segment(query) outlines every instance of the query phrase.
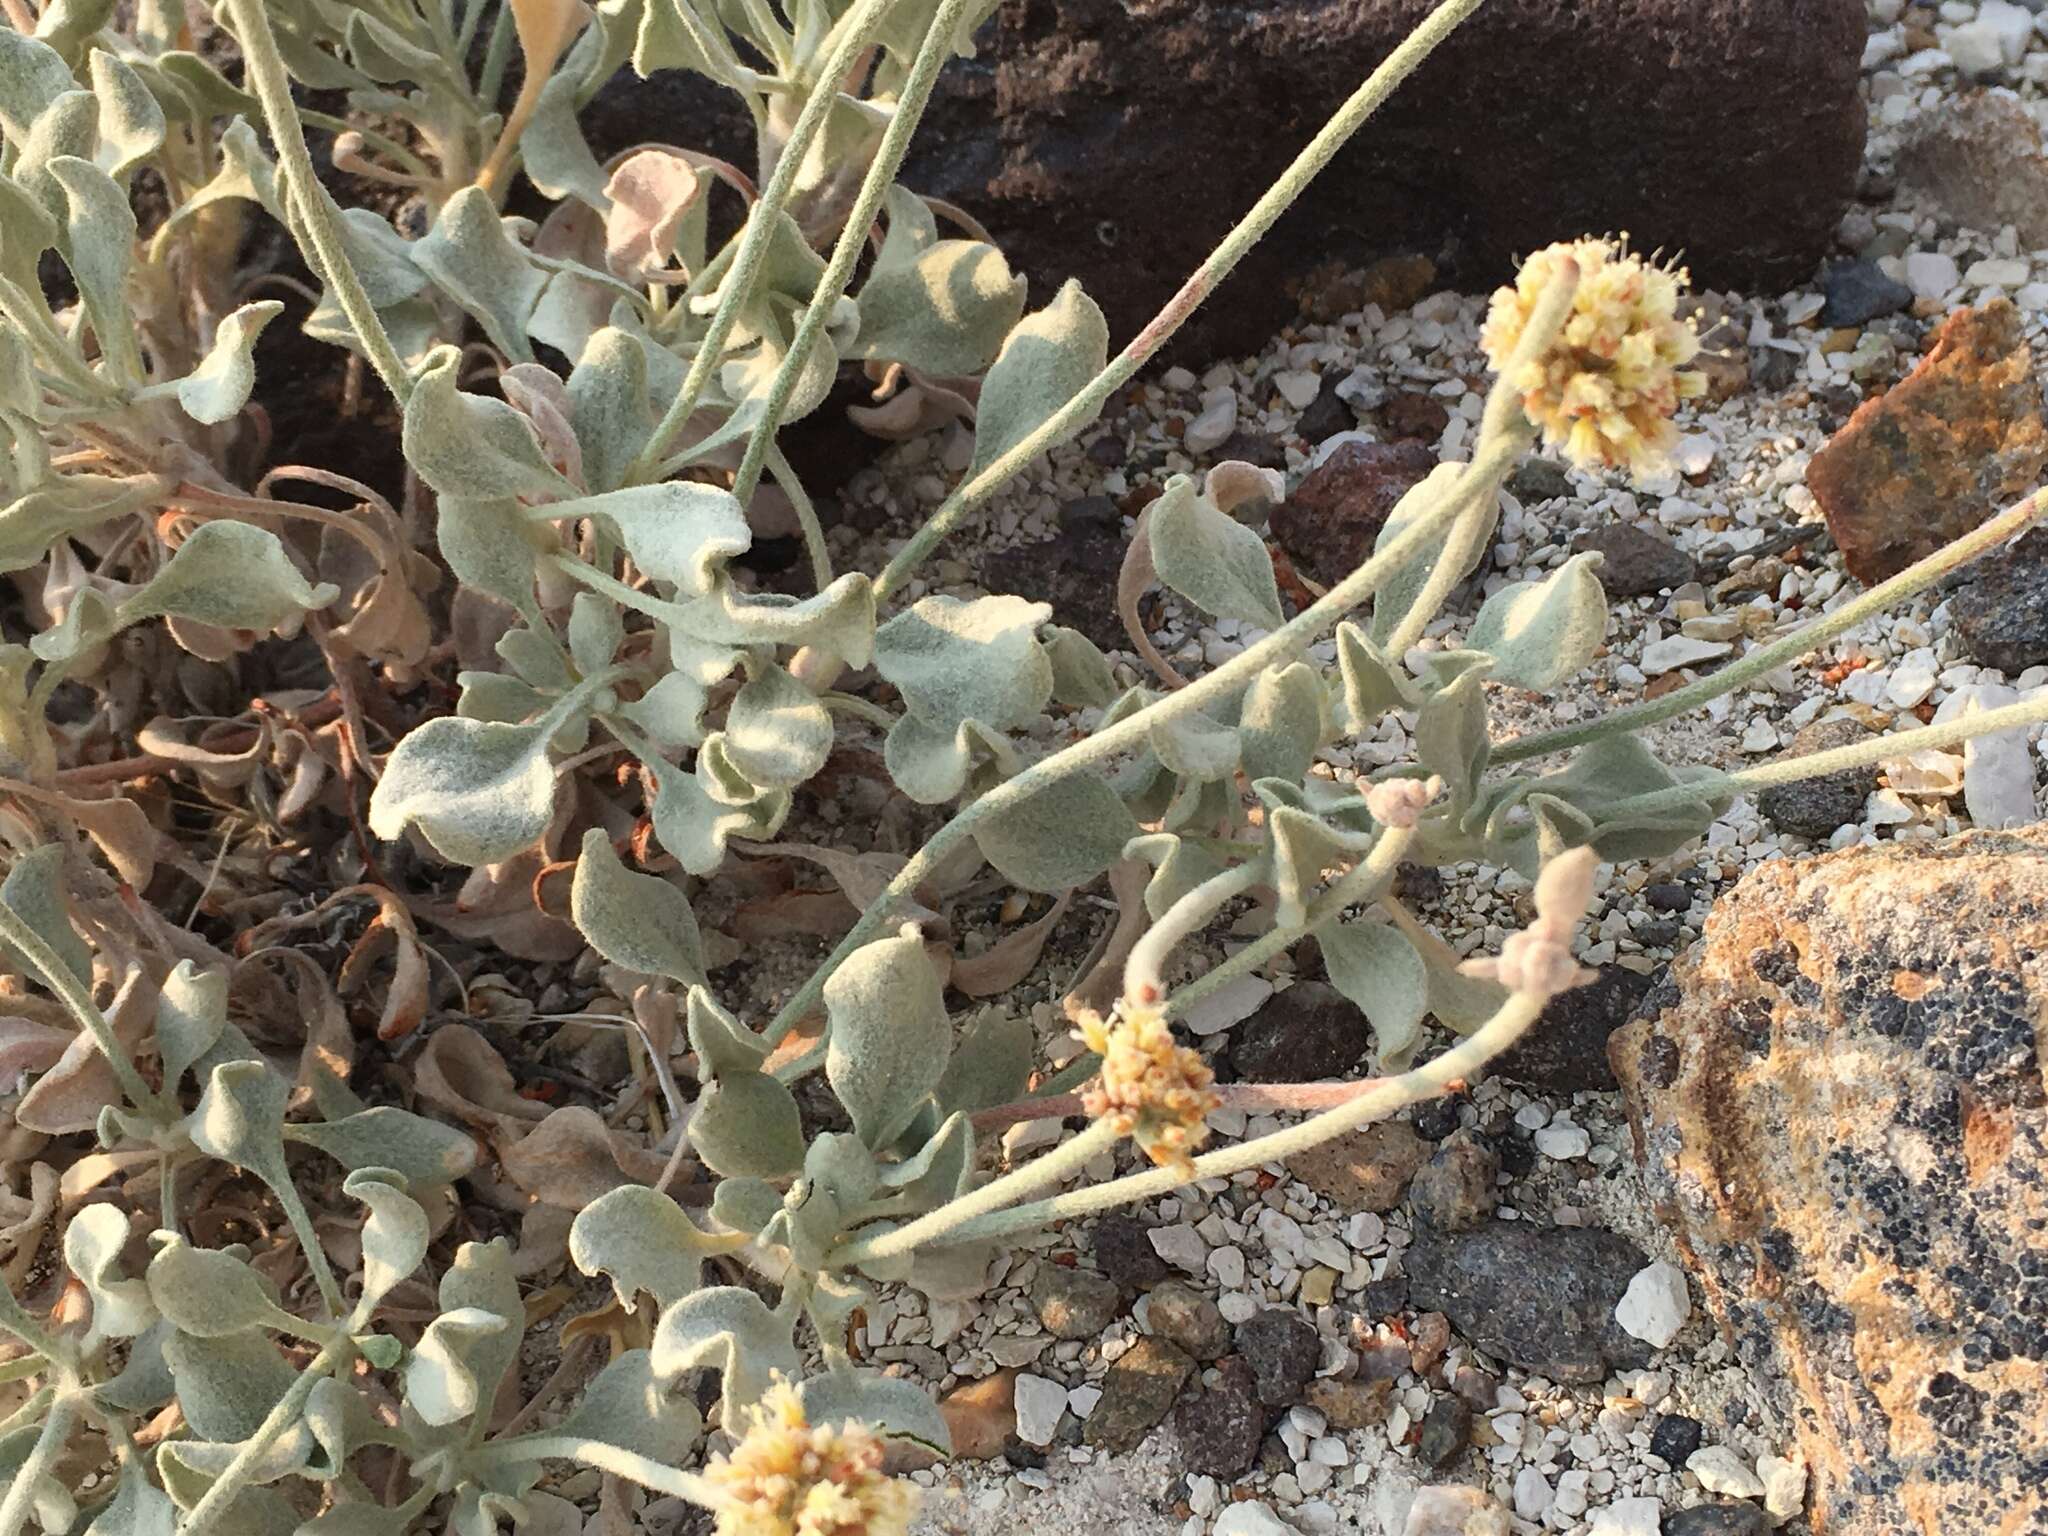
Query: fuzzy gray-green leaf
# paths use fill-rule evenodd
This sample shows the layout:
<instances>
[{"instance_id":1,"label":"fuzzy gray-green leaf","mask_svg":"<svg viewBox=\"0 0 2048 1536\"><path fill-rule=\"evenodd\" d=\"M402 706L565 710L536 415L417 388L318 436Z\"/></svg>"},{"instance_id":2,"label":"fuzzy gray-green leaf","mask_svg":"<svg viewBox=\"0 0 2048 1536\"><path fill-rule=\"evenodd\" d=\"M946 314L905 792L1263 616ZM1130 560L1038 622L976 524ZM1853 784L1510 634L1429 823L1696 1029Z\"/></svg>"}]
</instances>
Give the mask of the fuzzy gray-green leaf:
<instances>
[{"instance_id":1,"label":"fuzzy gray-green leaf","mask_svg":"<svg viewBox=\"0 0 2048 1536\"><path fill-rule=\"evenodd\" d=\"M479 722L451 716L430 720L407 735L390 756L369 804L369 824L378 837L395 840L414 825L440 854L454 863L477 865L498 862L533 844L545 830L553 812L555 777L547 750L549 732L540 726Z\"/></svg>"},{"instance_id":2,"label":"fuzzy gray-green leaf","mask_svg":"<svg viewBox=\"0 0 2048 1536\"><path fill-rule=\"evenodd\" d=\"M1070 278L1049 306L1026 317L1012 329L983 383L977 413L972 473L978 474L1024 440L1076 397L1107 363L1109 330L1100 308Z\"/></svg>"},{"instance_id":3,"label":"fuzzy gray-green leaf","mask_svg":"<svg viewBox=\"0 0 2048 1536\"><path fill-rule=\"evenodd\" d=\"M781 667L771 663L760 666L736 694L728 711L724 748L731 762L753 783L771 789L793 789L815 776L824 766L834 742L832 718L818 697Z\"/></svg>"},{"instance_id":4,"label":"fuzzy gray-green leaf","mask_svg":"<svg viewBox=\"0 0 2048 1536\"><path fill-rule=\"evenodd\" d=\"M659 1379L671 1380L684 1371L706 1367L722 1372L722 1419L729 1425L742 1424L745 1411L756 1403L778 1375L794 1381L801 1374L801 1359L792 1343L790 1321L775 1316L757 1294L738 1287L714 1287L699 1290L668 1308L659 1319L652 1346L652 1364Z\"/></svg>"},{"instance_id":5,"label":"fuzzy gray-green leaf","mask_svg":"<svg viewBox=\"0 0 2048 1536\"><path fill-rule=\"evenodd\" d=\"M186 539L159 574L121 606L124 623L162 614L225 628L266 632L334 601L337 591L331 584L309 585L275 534L253 524L224 519L204 523Z\"/></svg>"},{"instance_id":6,"label":"fuzzy gray-green leaf","mask_svg":"<svg viewBox=\"0 0 2048 1536\"><path fill-rule=\"evenodd\" d=\"M824 1002L828 1019L827 1078L863 1140L873 1149L887 1145L907 1125L944 1075L952 1037L938 980L917 930L913 926L894 937L864 945L841 963L824 984Z\"/></svg>"},{"instance_id":7,"label":"fuzzy gray-green leaf","mask_svg":"<svg viewBox=\"0 0 2048 1536\"><path fill-rule=\"evenodd\" d=\"M147 1272L148 1291L157 1308L181 1333L200 1339L218 1339L256 1329L296 1328L296 1321L278 1306L275 1296L255 1270L241 1260L219 1250L201 1249L173 1236L157 1253Z\"/></svg>"},{"instance_id":8,"label":"fuzzy gray-green leaf","mask_svg":"<svg viewBox=\"0 0 2048 1536\"><path fill-rule=\"evenodd\" d=\"M189 416L203 424L215 424L229 420L245 406L255 382L254 349L263 329L284 307L281 301L269 300L239 306L220 322L213 345L197 369L176 383L179 402Z\"/></svg>"},{"instance_id":9,"label":"fuzzy gray-green leaf","mask_svg":"<svg viewBox=\"0 0 2048 1536\"><path fill-rule=\"evenodd\" d=\"M731 1250L731 1240L715 1238L701 1231L669 1196L649 1187L629 1185L611 1191L578 1212L570 1231L568 1252L583 1274L610 1278L621 1306L631 1308L642 1291L654 1297L658 1308L666 1308L698 1288L704 1257Z\"/></svg>"},{"instance_id":10,"label":"fuzzy gray-green leaf","mask_svg":"<svg viewBox=\"0 0 2048 1536\"><path fill-rule=\"evenodd\" d=\"M1543 581L1515 583L1488 598L1473 625L1466 645L1495 658L1490 680L1539 692L1553 689L1588 665L1605 639L1607 602L1596 572L1603 559L1598 553L1576 554Z\"/></svg>"},{"instance_id":11,"label":"fuzzy gray-green leaf","mask_svg":"<svg viewBox=\"0 0 2048 1536\"><path fill-rule=\"evenodd\" d=\"M1276 630L1284 621L1271 557L1259 535L1206 500L1190 477L1176 477L1145 513L1154 566L1160 581L1203 611Z\"/></svg>"},{"instance_id":12,"label":"fuzzy gray-green leaf","mask_svg":"<svg viewBox=\"0 0 2048 1536\"><path fill-rule=\"evenodd\" d=\"M623 865L608 835L594 827L585 834L570 894L571 920L601 956L627 969L698 985L705 983L703 950L699 929L687 898L677 886L659 877L632 872Z\"/></svg>"},{"instance_id":13,"label":"fuzzy gray-green leaf","mask_svg":"<svg viewBox=\"0 0 2048 1536\"><path fill-rule=\"evenodd\" d=\"M507 231L490 194L476 184L463 188L444 204L430 231L412 246L411 260L479 323L493 343L516 363L533 361L526 326L548 277Z\"/></svg>"},{"instance_id":14,"label":"fuzzy gray-green leaf","mask_svg":"<svg viewBox=\"0 0 2048 1536\"><path fill-rule=\"evenodd\" d=\"M461 354L445 345L429 353L405 408L401 441L406 460L439 495L463 497L519 497L546 500L575 494L575 487L546 460L526 418L504 402L460 390L457 383Z\"/></svg>"},{"instance_id":15,"label":"fuzzy gray-green leaf","mask_svg":"<svg viewBox=\"0 0 2048 1536\"><path fill-rule=\"evenodd\" d=\"M1405 1068L1419 1040L1421 1022L1429 1007L1428 973L1423 961L1413 946L1396 928L1362 920L1334 925L1318 934L1330 980L1372 1023L1379 1060L1385 1068Z\"/></svg>"},{"instance_id":16,"label":"fuzzy gray-green leaf","mask_svg":"<svg viewBox=\"0 0 2048 1536\"><path fill-rule=\"evenodd\" d=\"M1005 878L1025 889L1049 894L1073 888L1099 875L1122 856L1125 844L1140 833L1139 824L1108 782L1088 769L1071 772L978 822L973 835L982 853Z\"/></svg>"},{"instance_id":17,"label":"fuzzy gray-green leaf","mask_svg":"<svg viewBox=\"0 0 2048 1536\"><path fill-rule=\"evenodd\" d=\"M474 1170L477 1155L474 1141L459 1130L426 1117L384 1104L333 1119L290 1124L284 1128L285 1140L317 1148L349 1170L388 1169L402 1175L411 1186L426 1187L451 1183Z\"/></svg>"}]
</instances>

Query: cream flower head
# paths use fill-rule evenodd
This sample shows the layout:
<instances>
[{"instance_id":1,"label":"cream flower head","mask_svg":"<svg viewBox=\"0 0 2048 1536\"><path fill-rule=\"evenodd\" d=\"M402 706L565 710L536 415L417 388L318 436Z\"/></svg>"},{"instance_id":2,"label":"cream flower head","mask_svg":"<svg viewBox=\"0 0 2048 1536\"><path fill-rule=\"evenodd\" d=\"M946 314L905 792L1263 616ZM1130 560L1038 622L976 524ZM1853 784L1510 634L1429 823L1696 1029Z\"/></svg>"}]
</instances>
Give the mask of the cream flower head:
<instances>
[{"instance_id":1,"label":"cream flower head","mask_svg":"<svg viewBox=\"0 0 2048 1536\"><path fill-rule=\"evenodd\" d=\"M1625 468L1638 480L1665 469L1677 435L1672 421L1680 402L1705 393L1704 375L1686 369L1701 346L1692 325L1676 318L1677 297L1688 276L1683 271L1658 267L1626 249L1626 236L1618 243L1594 238L1555 244L1526 258L1514 286L1496 290L1479 339L1491 362L1520 394L1523 410L1549 445L1583 469ZM1543 354L1507 371L1541 298L1567 260L1577 264L1579 276L1574 302L1556 342Z\"/></svg>"},{"instance_id":2,"label":"cream flower head","mask_svg":"<svg viewBox=\"0 0 2048 1536\"><path fill-rule=\"evenodd\" d=\"M752 1411L750 1424L729 1455L712 1461L704 1475L723 1497L716 1514L716 1536L904 1536L916 1503L916 1487L882 1472L885 1449L879 1436L865 1424L850 1420L836 1426L811 1426L795 1387L779 1380Z\"/></svg>"},{"instance_id":3,"label":"cream flower head","mask_svg":"<svg viewBox=\"0 0 2048 1536\"><path fill-rule=\"evenodd\" d=\"M1206 1117L1221 1101L1212 1089L1213 1074L1197 1052L1178 1045L1162 1012L1156 1005L1125 1002L1114 1025L1091 1013L1083 1017L1078 1028L1088 1047L1103 1056L1098 1081L1085 1092L1083 1103L1089 1115L1134 1138L1156 1165L1191 1172L1193 1152L1208 1135Z\"/></svg>"}]
</instances>

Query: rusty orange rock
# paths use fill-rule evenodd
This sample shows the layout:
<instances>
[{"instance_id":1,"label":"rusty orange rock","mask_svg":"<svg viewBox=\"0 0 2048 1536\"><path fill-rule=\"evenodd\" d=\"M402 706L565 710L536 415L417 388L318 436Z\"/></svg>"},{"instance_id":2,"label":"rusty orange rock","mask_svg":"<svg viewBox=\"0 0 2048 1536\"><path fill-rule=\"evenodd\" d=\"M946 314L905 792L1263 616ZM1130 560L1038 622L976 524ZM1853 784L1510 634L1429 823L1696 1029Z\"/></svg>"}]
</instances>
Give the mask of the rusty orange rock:
<instances>
[{"instance_id":1,"label":"rusty orange rock","mask_svg":"<svg viewBox=\"0 0 2048 1536\"><path fill-rule=\"evenodd\" d=\"M1774 1389L1813 1473L1811 1523L1818 1536L2015 1536L2048 1528L2048 1083L2048 827L2024 833L1978 833L1936 844L1896 844L1762 866L1721 899L1701 941L1610 1043L1649 1191L1755 1383Z\"/></svg>"},{"instance_id":2,"label":"rusty orange rock","mask_svg":"<svg viewBox=\"0 0 2048 1536\"><path fill-rule=\"evenodd\" d=\"M1994 512L2033 489L2048 458L2048 433L2042 422L2042 398L2018 312L2009 300L1997 299L1976 309L1959 311L1943 324L1930 351L1910 375L1883 395L1865 402L1811 463L1807 478L1851 573L1867 584L1883 580L1985 521Z\"/></svg>"}]
</instances>

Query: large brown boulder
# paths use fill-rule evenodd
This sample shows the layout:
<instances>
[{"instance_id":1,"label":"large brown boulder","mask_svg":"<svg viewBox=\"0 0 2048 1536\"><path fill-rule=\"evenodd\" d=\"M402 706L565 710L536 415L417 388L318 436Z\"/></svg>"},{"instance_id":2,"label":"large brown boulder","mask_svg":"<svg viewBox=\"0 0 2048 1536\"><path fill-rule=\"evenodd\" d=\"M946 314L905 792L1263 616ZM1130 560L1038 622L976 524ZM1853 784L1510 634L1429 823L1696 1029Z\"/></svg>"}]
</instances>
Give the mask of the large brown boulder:
<instances>
[{"instance_id":1,"label":"large brown boulder","mask_svg":"<svg viewBox=\"0 0 2048 1536\"><path fill-rule=\"evenodd\" d=\"M1556 239L1627 229L1642 248L1683 251L1701 282L1774 290L1811 273L1855 187L1866 124L1857 92L1866 25L1862 0L1490 0L1380 112L1197 318L1181 355L1196 360L1259 349L1294 309L1289 282L1330 260L1422 251L1466 288L1492 284L1518 254ZM1143 324L1365 77L1434 7L1434 0L1005 0L974 59L949 65L902 179L912 188L956 201L984 220L1042 299L1073 275L1103 307L1119 344ZM587 124L599 155L655 136L751 156L736 102L679 73L639 86L626 71L595 102Z\"/></svg>"},{"instance_id":2,"label":"large brown boulder","mask_svg":"<svg viewBox=\"0 0 2048 1536\"><path fill-rule=\"evenodd\" d=\"M1821 1536L2011 1536L2048 1529L2048 1089L2048 828L1862 849L1762 866L1721 899L1700 942L1611 1044L1649 1190L1757 1386L1780 1393L1813 1473L1812 1527Z\"/></svg>"}]
</instances>

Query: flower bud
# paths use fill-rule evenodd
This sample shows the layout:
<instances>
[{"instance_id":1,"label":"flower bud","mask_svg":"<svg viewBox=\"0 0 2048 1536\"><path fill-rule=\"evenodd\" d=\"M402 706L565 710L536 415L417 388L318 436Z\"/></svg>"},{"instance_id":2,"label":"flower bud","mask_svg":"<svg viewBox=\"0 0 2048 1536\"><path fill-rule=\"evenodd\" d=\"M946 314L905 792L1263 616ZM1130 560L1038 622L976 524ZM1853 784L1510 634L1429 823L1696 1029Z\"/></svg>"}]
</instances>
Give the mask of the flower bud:
<instances>
[{"instance_id":1,"label":"flower bud","mask_svg":"<svg viewBox=\"0 0 2048 1536\"><path fill-rule=\"evenodd\" d=\"M1213 1090L1213 1074L1197 1052L1176 1044L1163 1012L1156 1006L1126 1002L1116 1023L1108 1024L1092 1013L1081 1020L1080 1031L1088 1046L1102 1056L1101 1074L1082 1099L1088 1114L1133 1137L1156 1165L1191 1173L1193 1152L1207 1137L1206 1115L1221 1102Z\"/></svg>"},{"instance_id":2,"label":"flower bud","mask_svg":"<svg viewBox=\"0 0 2048 1536\"><path fill-rule=\"evenodd\" d=\"M868 1426L850 1420L835 1427L810 1425L797 1391L786 1382L776 1382L753 1411L750 1423L729 1455L711 1462L704 1475L720 1493L715 1529L718 1536L904 1536L917 1500L914 1486L882 1473L885 1449L879 1436Z\"/></svg>"}]
</instances>

